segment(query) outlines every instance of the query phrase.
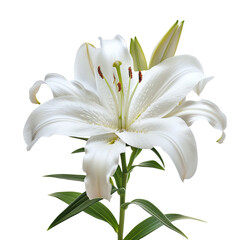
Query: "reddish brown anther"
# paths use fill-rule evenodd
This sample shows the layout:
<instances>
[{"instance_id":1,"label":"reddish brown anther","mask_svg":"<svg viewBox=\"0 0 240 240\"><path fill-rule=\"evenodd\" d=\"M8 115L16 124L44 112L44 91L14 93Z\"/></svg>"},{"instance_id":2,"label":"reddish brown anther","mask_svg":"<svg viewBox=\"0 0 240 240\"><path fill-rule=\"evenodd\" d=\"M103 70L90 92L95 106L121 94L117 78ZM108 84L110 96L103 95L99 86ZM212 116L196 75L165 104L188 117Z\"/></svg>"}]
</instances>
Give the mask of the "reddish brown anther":
<instances>
[{"instance_id":1,"label":"reddish brown anther","mask_svg":"<svg viewBox=\"0 0 240 240\"><path fill-rule=\"evenodd\" d=\"M118 88L118 92L120 92L122 88L122 87L120 82L117 83Z\"/></svg>"},{"instance_id":2,"label":"reddish brown anther","mask_svg":"<svg viewBox=\"0 0 240 240\"><path fill-rule=\"evenodd\" d=\"M132 80L132 71L131 67L128 68L129 76Z\"/></svg>"},{"instance_id":3,"label":"reddish brown anther","mask_svg":"<svg viewBox=\"0 0 240 240\"><path fill-rule=\"evenodd\" d=\"M140 70L139 73L139 84L142 80L142 74Z\"/></svg>"},{"instance_id":4,"label":"reddish brown anther","mask_svg":"<svg viewBox=\"0 0 240 240\"><path fill-rule=\"evenodd\" d=\"M98 73L102 79L104 78L103 74L102 74L100 66L98 66Z\"/></svg>"},{"instance_id":5,"label":"reddish brown anther","mask_svg":"<svg viewBox=\"0 0 240 240\"><path fill-rule=\"evenodd\" d=\"M113 72L113 77L114 79L113 83L117 82L116 81L116 77L114 73Z\"/></svg>"}]
</instances>

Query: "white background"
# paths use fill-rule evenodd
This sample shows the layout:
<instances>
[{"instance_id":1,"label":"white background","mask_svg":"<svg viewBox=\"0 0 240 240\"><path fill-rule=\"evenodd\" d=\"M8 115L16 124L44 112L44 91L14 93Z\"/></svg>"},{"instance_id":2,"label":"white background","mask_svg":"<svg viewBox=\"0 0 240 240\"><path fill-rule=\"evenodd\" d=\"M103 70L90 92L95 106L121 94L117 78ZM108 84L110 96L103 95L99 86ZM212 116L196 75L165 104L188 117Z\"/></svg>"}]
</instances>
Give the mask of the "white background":
<instances>
[{"instance_id":1,"label":"white background","mask_svg":"<svg viewBox=\"0 0 240 240\"><path fill-rule=\"evenodd\" d=\"M215 142L221 133L205 122L195 123L192 128L198 144L199 164L197 172L193 178L182 183L171 160L163 153L166 165L166 172L137 168L132 175L128 190L128 200L136 198L145 198L153 202L165 213L180 213L206 220L208 224L187 220L174 222L191 240L226 239L240 239L239 226L240 203L239 190L240 179L239 138L239 97L240 85L239 62L240 44L239 26L240 20L238 2L233 0L223 1L181 1L177 0L159 1L109 1L105 0L97 1L60 1L10 1L1 1L0 3L0 77L1 131L0 202L0 217L1 225L0 238L5 240L18 239L41 239L48 240L57 239L61 240L70 239L116 239L115 233L107 224L82 213L61 224L50 231L46 231L49 224L67 206L55 198L50 198L47 194L58 191L84 191L83 183L43 178L44 174L63 173L72 173L81 174L82 154L70 155L71 151L83 146L82 142L65 137L42 138L28 153L22 137L22 130L27 117L36 106L29 103L28 90L36 80L43 79L46 73L55 72L63 75L70 80L73 79L73 65L76 51L81 44L86 41L98 46L98 37L111 38L120 33L129 42L130 37L137 36L145 52L148 60L155 45L161 37L177 19L186 21L177 53L195 55L201 62L208 76L214 75L215 79L208 84L201 97L215 102L228 117L227 137L225 143L220 145ZM143 210L135 206L130 206L127 212L125 234L139 222L148 216ZM150 240L159 239L185 239L167 228L161 228L145 238ZM118 215L118 199L116 194L108 206ZM151 159L155 156L147 150L138 161ZM48 88L43 88L40 95L43 99L49 96Z\"/></svg>"}]
</instances>

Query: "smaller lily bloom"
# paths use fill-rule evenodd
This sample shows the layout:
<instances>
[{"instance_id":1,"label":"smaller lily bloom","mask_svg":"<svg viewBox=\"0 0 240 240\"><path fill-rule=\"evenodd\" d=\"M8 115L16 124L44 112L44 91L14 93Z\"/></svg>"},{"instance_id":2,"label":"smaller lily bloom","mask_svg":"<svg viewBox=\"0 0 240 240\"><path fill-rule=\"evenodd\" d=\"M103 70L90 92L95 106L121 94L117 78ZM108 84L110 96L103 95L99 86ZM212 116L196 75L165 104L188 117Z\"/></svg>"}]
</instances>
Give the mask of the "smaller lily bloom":
<instances>
[{"instance_id":1,"label":"smaller lily bloom","mask_svg":"<svg viewBox=\"0 0 240 240\"><path fill-rule=\"evenodd\" d=\"M90 199L99 198L111 199L111 187L110 178L117 169L120 154L125 152L126 144L137 148L148 149L159 146L168 154L173 161L182 180L190 178L194 175L197 167L197 149L195 139L189 126L196 120L205 119L214 127L223 132L226 127L226 117L214 103L204 100L198 102L186 101L179 105L182 100L193 90L200 92L202 90L198 84L205 78L201 64L195 57L186 55L170 57L153 66L147 71L133 71L133 60L122 36L117 36L112 40L101 40L101 49L86 43L81 46L77 53L75 63L75 81L68 81L58 74L49 74L44 81L37 82L30 90L30 98L32 102L38 103L36 94L41 84L46 84L52 89L54 98L42 104L31 113L24 128L24 137L29 151L39 138L44 136L59 135L82 137L89 137L85 147L85 154L83 160L83 169L86 174L85 182L87 195Z\"/></svg>"}]
</instances>

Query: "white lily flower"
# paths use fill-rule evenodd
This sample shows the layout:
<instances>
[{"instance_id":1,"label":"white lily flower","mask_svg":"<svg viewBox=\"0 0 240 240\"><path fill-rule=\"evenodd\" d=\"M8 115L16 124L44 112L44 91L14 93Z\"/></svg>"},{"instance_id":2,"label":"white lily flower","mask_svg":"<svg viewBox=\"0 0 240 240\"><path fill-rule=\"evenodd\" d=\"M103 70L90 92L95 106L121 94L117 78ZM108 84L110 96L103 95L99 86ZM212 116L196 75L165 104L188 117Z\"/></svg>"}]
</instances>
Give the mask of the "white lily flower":
<instances>
[{"instance_id":1,"label":"white lily flower","mask_svg":"<svg viewBox=\"0 0 240 240\"><path fill-rule=\"evenodd\" d=\"M101 40L101 48L95 48L89 44L83 44L78 51L75 62L75 81L69 82L61 76L56 74L48 75L44 82L49 85L53 92L54 98L42 104L32 112L27 121L24 130L24 137L29 150L40 137L57 134L80 137L89 136L85 149L85 155L83 159L83 169L86 173L85 181L87 194L90 199L97 198L111 199L111 184L109 179L114 173L118 165L119 154L125 152L126 143L137 148L150 149L155 146L161 147L172 159L182 180L192 177L197 169L197 151L195 139L189 127L193 121L203 118L209 121L213 127L222 130L226 127L226 119L224 114L212 103L206 101L194 102L186 101L179 106L179 102L183 100L188 93L195 88L204 77L203 70L198 60L192 56L184 55L169 58L145 72L132 72L132 58L122 37L118 36L111 40ZM30 89L30 98L37 104L36 94L42 82L38 82Z\"/></svg>"}]
</instances>

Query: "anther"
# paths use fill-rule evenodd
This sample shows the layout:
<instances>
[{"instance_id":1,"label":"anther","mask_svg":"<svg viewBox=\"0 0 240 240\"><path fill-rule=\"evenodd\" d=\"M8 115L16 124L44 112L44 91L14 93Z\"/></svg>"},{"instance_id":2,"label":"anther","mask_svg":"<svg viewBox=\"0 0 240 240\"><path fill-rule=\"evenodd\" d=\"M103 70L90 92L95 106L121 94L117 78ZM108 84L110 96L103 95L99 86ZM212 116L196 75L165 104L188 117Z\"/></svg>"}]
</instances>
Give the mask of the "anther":
<instances>
[{"instance_id":1,"label":"anther","mask_svg":"<svg viewBox=\"0 0 240 240\"><path fill-rule=\"evenodd\" d=\"M140 70L138 75L139 77L139 84L142 80L142 74Z\"/></svg>"},{"instance_id":2,"label":"anther","mask_svg":"<svg viewBox=\"0 0 240 240\"><path fill-rule=\"evenodd\" d=\"M116 81L116 77L114 73L113 72L113 77L114 79L113 83L117 82Z\"/></svg>"},{"instance_id":3,"label":"anther","mask_svg":"<svg viewBox=\"0 0 240 240\"><path fill-rule=\"evenodd\" d=\"M117 83L118 88L118 92L120 92L122 88L122 87L120 82Z\"/></svg>"},{"instance_id":4,"label":"anther","mask_svg":"<svg viewBox=\"0 0 240 240\"><path fill-rule=\"evenodd\" d=\"M133 79L132 78L132 70L130 66L128 69L129 74L129 78Z\"/></svg>"},{"instance_id":5,"label":"anther","mask_svg":"<svg viewBox=\"0 0 240 240\"><path fill-rule=\"evenodd\" d=\"M102 74L100 66L98 66L98 73L102 79L104 78L103 74Z\"/></svg>"}]
</instances>

